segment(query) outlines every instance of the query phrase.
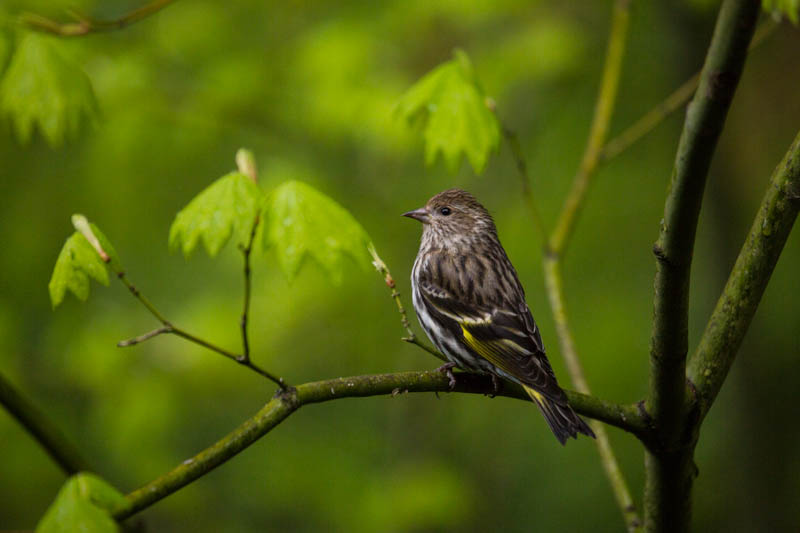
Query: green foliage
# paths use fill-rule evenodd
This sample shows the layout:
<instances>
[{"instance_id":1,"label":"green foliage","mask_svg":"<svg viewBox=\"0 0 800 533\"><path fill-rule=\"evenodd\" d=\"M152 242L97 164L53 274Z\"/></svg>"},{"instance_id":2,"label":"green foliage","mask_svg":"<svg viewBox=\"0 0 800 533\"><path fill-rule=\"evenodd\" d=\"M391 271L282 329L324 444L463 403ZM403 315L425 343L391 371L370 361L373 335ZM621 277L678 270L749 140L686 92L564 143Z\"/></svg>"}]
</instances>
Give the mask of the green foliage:
<instances>
[{"instance_id":1,"label":"green foliage","mask_svg":"<svg viewBox=\"0 0 800 533\"><path fill-rule=\"evenodd\" d=\"M764 9L768 11L775 11L787 17L793 24L797 25L800 21L800 0L763 0L762 4Z\"/></svg>"},{"instance_id":2,"label":"green foliage","mask_svg":"<svg viewBox=\"0 0 800 533\"><path fill-rule=\"evenodd\" d=\"M263 234L265 247L275 247L281 269L290 280L297 274L306 255L309 254L325 268L335 283L339 283L346 265L345 256L349 256L361 265L370 265L367 249L370 240L364 229L349 212L332 199L307 184L297 181L288 181L277 188L267 198L265 216L267 224Z\"/></svg>"},{"instance_id":3,"label":"green foliage","mask_svg":"<svg viewBox=\"0 0 800 533\"><path fill-rule=\"evenodd\" d=\"M0 78L1 78L6 67L8 60L12 53L12 44L10 36L0 21Z\"/></svg>"},{"instance_id":4,"label":"green foliage","mask_svg":"<svg viewBox=\"0 0 800 533\"><path fill-rule=\"evenodd\" d=\"M101 478L89 473L80 473L67 480L60 490L55 500L43 516L36 529L37 533L69 533L78 531L88 533L114 533L119 531L119 527L107 511L124 501L124 496Z\"/></svg>"},{"instance_id":5,"label":"green foliage","mask_svg":"<svg viewBox=\"0 0 800 533\"><path fill-rule=\"evenodd\" d=\"M476 173L481 173L485 167L490 153L499 145L500 130L497 118L487 105L486 98L479 84L470 60L466 53L460 50L455 50L453 59L433 69L407 91L398 104L397 111L411 123L422 122L424 130L426 164L433 164L440 150L450 170L457 171L462 154L465 154Z\"/></svg>"},{"instance_id":6,"label":"green foliage","mask_svg":"<svg viewBox=\"0 0 800 533\"><path fill-rule=\"evenodd\" d=\"M67 239L57 259L48 287L53 308L57 307L63 300L67 290L73 293L79 300L84 301L89 297L89 278L92 278L104 285L108 286L109 280L106 265L98 252L81 232L75 223L77 231ZM103 250L108 254L111 265L119 266L119 260L115 250L103 233L93 224L89 224L92 233L97 239ZM84 219L79 215L74 215L73 220L74 224L76 219Z\"/></svg>"},{"instance_id":7,"label":"green foliage","mask_svg":"<svg viewBox=\"0 0 800 533\"><path fill-rule=\"evenodd\" d=\"M236 242L243 245L248 243L255 219L262 202L263 193L252 179L239 172L231 172L216 181L200 193L182 210L177 215L170 229L169 244L172 250L181 249L186 257L190 255L197 243L201 238L208 254L214 257L233 235Z\"/></svg>"},{"instance_id":8,"label":"green foliage","mask_svg":"<svg viewBox=\"0 0 800 533\"><path fill-rule=\"evenodd\" d=\"M25 143L29 142L36 127L52 147L60 146L65 139L74 137L83 122L95 123L98 112L97 105L91 84L87 76L78 66L68 61L58 53L47 38L31 32L23 37L16 48L4 77L0 83L0 112L10 118L20 142Z\"/></svg>"}]
</instances>

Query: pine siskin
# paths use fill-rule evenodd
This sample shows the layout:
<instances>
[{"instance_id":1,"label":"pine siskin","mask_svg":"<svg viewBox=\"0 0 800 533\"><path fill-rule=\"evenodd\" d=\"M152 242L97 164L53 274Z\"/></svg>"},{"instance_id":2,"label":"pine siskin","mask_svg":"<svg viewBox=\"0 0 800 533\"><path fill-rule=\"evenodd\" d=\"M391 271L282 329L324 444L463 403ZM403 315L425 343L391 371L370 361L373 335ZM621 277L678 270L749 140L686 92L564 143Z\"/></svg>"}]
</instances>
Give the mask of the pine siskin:
<instances>
[{"instance_id":1,"label":"pine siskin","mask_svg":"<svg viewBox=\"0 0 800 533\"><path fill-rule=\"evenodd\" d=\"M524 292L516 273L499 240L493 220L488 212L471 194L459 189L451 189L440 193L430 199L424 207L404 214L423 223L422 241L412 271L413 304L421 325L431 340L450 362L442 367L451 379L451 387L456 384L450 369L456 366L464 370L491 374L494 381L498 376L521 385L540 409L555 436L562 444L579 433L594 437L592 430L570 407L547 359L539 331L525 300Z\"/></svg>"}]
</instances>

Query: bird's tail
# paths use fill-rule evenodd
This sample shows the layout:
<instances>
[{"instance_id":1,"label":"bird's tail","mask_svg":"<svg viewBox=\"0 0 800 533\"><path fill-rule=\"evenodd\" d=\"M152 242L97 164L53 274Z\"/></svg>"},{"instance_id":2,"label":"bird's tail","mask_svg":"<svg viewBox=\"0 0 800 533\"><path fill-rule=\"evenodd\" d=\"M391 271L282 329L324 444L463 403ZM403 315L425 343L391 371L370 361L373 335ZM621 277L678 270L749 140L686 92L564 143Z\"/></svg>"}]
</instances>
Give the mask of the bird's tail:
<instances>
[{"instance_id":1,"label":"bird's tail","mask_svg":"<svg viewBox=\"0 0 800 533\"><path fill-rule=\"evenodd\" d=\"M530 387L523 386L530 397L539 408L552 431L561 444L564 445L569 437L577 438L577 434L582 433L595 439L595 434L587 424L572 409L565 400L561 403L549 398Z\"/></svg>"}]
</instances>

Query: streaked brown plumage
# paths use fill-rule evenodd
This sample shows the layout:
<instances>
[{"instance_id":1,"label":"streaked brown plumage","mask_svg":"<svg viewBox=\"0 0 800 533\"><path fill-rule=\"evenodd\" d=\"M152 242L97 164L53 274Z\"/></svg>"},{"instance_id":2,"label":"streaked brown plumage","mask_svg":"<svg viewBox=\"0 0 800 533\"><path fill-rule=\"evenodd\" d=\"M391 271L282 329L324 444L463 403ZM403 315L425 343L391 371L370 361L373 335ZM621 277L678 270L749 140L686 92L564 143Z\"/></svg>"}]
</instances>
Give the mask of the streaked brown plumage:
<instances>
[{"instance_id":1,"label":"streaked brown plumage","mask_svg":"<svg viewBox=\"0 0 800 533\"><path fill-rule=\"evenodd\" d=\"M412 272L413 303L421 325L437 348L456 366L465 370L484 373L510 380L523 386L540 409L554 434L562 444L569 438L581 433L594 437L592 430L570 407L547 359L539 331L526 303L524 292L516 273L499 240L493 220L488 211L470 194L460 189L449 189L431 198L424 207L404 214L423 223L422 241Z\"/></svg>"}]
</instances>

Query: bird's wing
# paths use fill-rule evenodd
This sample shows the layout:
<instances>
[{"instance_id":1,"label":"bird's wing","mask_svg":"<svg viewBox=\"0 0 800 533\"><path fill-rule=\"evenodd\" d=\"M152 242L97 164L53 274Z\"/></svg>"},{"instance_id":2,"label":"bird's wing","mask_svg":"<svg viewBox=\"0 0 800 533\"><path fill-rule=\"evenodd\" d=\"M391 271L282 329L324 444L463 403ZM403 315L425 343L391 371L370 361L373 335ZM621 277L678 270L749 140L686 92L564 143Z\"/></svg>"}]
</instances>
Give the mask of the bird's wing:
<instances>
[{"instance_id":1,"label":"bird's wing","mask_svg":"<svg viewBox=\"0 0 800 533\"><path fill-rule=\"evenodd\" d=\"M533 388L550 398L562 400L564 395L557 382L552 369L545 355L540 335L527 305L522 301L517 309L492 308L463 302L446 290L438 286L428 279L421 279L418 285L425 304L430 312L444 321L448 329L459 337L462 344L500 369L517 378L523 384Z\"/></svg>"}]
</instances>

